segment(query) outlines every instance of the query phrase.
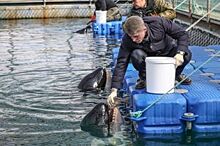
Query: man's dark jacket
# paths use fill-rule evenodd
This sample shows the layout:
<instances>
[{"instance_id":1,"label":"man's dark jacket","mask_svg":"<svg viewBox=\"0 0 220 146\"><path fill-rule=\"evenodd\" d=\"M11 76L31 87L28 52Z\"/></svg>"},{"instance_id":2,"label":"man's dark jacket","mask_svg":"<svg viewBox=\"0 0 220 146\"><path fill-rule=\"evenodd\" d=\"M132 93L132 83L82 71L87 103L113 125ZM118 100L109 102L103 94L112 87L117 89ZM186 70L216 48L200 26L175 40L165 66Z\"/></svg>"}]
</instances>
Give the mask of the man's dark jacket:
<instances>
[{"instance_id":1,"label":"man's dark jacket","mask_svg":"<svg viewBox=\"0 0 220 146\"><path fill-rule=\"evenodd\" d=\"M97 0L95 3L96 10L100 10L105 11L109 10L110 8L117 7L117 6L114 2L113 0Z\"/></svg>"},{"instance_id":2,"label":"man's dark jacket","mask_svg":"<svg viewBox=\"0 0 220 146\"><path fill-rule=\"evenodd\" d=\"M149 56L167 56L172 49L177 49L177 51L183 51L190 54L190 50L188 50L188 35L186 31L181 28L181 27L174 23L170 20L157 16L153 17L149 16L143 18L146 26L147 28L147 39L142 42L143 43L138 44L132 41L132 40L126 33L123 37L118 56L116 67L115 67L112 79L112 88L116 88L119 89L122 87L122 83L128 64L130 60L130 56L133 50L136 49L141 49L145 51Z\"/></svg>"}]
</instances>

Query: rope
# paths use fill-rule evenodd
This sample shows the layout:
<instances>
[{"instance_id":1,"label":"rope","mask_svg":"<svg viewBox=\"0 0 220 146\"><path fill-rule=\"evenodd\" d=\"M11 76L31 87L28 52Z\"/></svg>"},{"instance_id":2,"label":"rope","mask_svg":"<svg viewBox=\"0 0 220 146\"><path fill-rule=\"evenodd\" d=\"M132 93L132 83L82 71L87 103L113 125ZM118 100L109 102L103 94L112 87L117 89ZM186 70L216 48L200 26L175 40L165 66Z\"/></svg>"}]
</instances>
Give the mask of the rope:
<instances>
[{"instance_id":1,"label":"rope","mask_svg":"<svg viewBox=\"0 0 220 146\"><path fill-rule=\"evenodd\" d=\"M133 112L130 111L131 116L135 118L137 118L141 117L142 113L143 113L149 109L151 107L161 100L164 96L167 96L165 95L169 93L169 92L177 87L188 78L194 74L196 72L202 67L212 60L212 59L220 54L220 51L219 51L216 53L204 62L198 67L184 78L184 79L179 82L172 88L164 94L161 96L156 100L145 108L145 109L141 111Z\"/></svg>"},{"instance_id":2,"label":"rope","mask_svg":"<svg viewBox=\"0 0 220 146\"><path fill-rule=\"evenodd\" d=\"M120 0L118 0L114 2L117 4Z\"/></svg>"},{"instance_id":3,"label":"rope","mask_svg":"<svg viewBox=\"0 0 220 146\"><path fill-rule=\"evenodd\" d=\"M184 3L189 0L185 0L182 2L173 9L175 10L179 7Z\"/></svg>"},{"instance_id":4,"label":"rope","mask_svg":"<svg viewBox=\"0 0 220 146\"><path fill-rule=\"evenodd\" d=\"M198 15L202 15L204 11L203 12L203 7L197 3L196 4L196 0L193 0L193 8L195 9L195 13L200 14Z\"/></svg>"}]
</instances>

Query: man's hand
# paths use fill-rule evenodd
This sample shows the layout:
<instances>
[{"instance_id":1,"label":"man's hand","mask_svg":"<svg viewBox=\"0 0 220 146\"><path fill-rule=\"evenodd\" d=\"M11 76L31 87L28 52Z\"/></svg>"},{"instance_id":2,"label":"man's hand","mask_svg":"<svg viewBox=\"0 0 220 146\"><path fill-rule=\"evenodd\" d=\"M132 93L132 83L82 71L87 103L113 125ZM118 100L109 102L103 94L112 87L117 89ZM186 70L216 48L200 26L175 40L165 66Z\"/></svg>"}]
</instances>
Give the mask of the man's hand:
<instances>
[{"instance_id":1,"label":"man's hand","mask_svg":"<svg viewBox=\"0 0 220 146\"><path fill-rule=\"evenodd\" d=\"M177 53L174 57L176 60L176 67L177 67L183 64L184 60L184 53L183 55L184 51L183 53Z\"/></svg>"},{"instance_id":2,"label":"man's hand","mask_svg":"<svg viewBox=\"0 0 220 146\"><path fill-rule=\"evenodd\" d=\"M117 89L116 88L112 88L111 91L110 95L107 97L107 104L112 107L112 105L113 107L115 103L114 98L117 97Z\"/></svg>"},{"instance_id":3,"label":"man's hand","mask_svg":"<svg viewBox=\"0 0 220 146\"><path fill-rule=\"evenodd\" d=\"M155 12L148 14L151 16L158 16L160 15Z\"/></svg>"}]
</instances>

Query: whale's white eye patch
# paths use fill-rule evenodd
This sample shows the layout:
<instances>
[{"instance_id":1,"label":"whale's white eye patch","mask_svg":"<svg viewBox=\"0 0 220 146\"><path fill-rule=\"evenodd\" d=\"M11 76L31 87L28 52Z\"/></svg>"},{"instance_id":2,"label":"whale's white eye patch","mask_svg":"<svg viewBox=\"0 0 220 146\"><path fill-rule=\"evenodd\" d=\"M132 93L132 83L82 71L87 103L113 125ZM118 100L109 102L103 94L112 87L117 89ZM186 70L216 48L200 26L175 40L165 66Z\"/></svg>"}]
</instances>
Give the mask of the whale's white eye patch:
<instances>
[{"instance_id":1,"label":"whale's white eye patch","mask_svg":"<svg viewBox=\"0 0 220 146\"><path fill-rule=\"evenodd\" d=\"M93 88L95 88L99 85L97 84L99 83L95 82L94 81Z\"/></svg>"}]
</instances>

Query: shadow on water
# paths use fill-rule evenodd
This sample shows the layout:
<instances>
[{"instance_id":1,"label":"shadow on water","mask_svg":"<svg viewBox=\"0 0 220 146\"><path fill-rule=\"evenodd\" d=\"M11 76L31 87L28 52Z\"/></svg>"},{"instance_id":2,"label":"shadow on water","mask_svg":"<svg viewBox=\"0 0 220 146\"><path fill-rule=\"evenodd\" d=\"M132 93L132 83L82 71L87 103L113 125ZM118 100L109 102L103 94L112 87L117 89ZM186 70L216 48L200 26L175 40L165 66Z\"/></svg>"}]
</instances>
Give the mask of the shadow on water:
<instances>
[{"instance_id":1,"label":"shadow on water","mask_svg":"<svg viewBox=\"0 0 220 146\"><path fill-rule=\"evenodd\" d=\"M181 134L174 134L170 135L166 134L158 135L139 135L138 138L136 138L133 144L136 146L143 145L174 145L172 146L181 145L203 145L215 145L215 146L219 145L220 141L220 133L196 133L191 131L187 131Z\"/></svg>"},{"instance_id":2,"label":"shadow on water","mask_svg":"<svg viewBox=\"0 0 220 146\"><path fill-rule=\"evenodd\" d=\"M167 139L167 140L151 138L147 139L143 138L134 138L129 124L124 126L122 131L106 138L99 138L81 130L80 123L84 116L98 103L105 101L108 93L104 92L93 93L87 92L81 92L76 88L83 77L98 67L105 67L109 68L112 61L111 54L112 48L119 46L121 36L106 37L100 36L93 36L93 33L82 34L72 33L84 27L88 19L49 19L45 20L35 19L30 20L15 20L1 21L0 30L0 81L0 145L95 145L155 145L160 144L177 145L186 144L189 139L191 144L202 144L206 145L209 142L214 145L219 142L215 137L206 138L209 136L199 137L191 134L191 137L187 135Z\"/></svg>"}]
</instances>

